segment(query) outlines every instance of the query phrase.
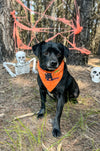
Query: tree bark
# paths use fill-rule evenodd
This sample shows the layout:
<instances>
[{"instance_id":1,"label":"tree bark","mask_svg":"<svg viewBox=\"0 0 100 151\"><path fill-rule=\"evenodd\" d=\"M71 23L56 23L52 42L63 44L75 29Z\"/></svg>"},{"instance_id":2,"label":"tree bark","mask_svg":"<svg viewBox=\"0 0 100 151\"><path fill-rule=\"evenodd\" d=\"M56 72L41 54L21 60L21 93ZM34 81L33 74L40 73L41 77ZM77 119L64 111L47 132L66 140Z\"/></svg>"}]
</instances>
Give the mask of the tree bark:
<instances>
[{"instance_id":1,"label":"tree bark","mask_svg":"<svg viewBox=\"0 0 100 151\"><path fill-rule=\"evenodd\" d=\"M27 37L27 45L30 41L31 37L31 34L28 30ZM30 17L31 19L30 13L28 10L28 20L30 24L31 20ZM27 0L27 6L30 10L30 0ZM29 51L29 50L28 49L28 51Z\"/></svg>"},{"instance_id":2,"label":"tree bark","mask_svg":"<svg viewBox=\"0 0 100 151\"><path fill-rule=\"evenodd\" d=\"M90 32L91 22L91 18L93 7L93 0L77 0L78 5L80 8L80 16L81 26L83 26L83 28L82 32L78 35L77 34L76 42L77 46L80 46L78 47L82 46L88 49L89 49L90 43L89 39L90 41Z\"/></svg>"},{"instance_id":3,"label":"tree bark","mask_svg":"<svg viewBox=\"0 0 100 151\"><path fill-rule=\"evenodd\" d=\"M4 61L7 61L8 59L12 59L14 55L14 47L13 32L13 20L10 14L11 8L11 0L0 0L0 63ZM12 1L13 3L13 0Z\"/></svg>"},{"instance_id":4,"label":"tree bark","mask_svg":"<svg viewBox=\"0 0 100 151\"><path fill-rule=\"evenodd\" d=\"M100 42L99 40L99 45L98 49L97 54L100 55Z\"/></svg>"},{"instance_id":5,"label":"tree bark","mask_svg":"<svg viewBox=\"0 0 100 151\"><path fill-rule=\"evenodd\" d=\"M80 9L80 24L83 28L82 32L81 33L76 35L75 40L76 46L79 47L83 47L87 49L91 48L90 47L90 34L91 18L93 6L93 0L76 0L78 5ZM84 54L81 54L80 52L73 50L71 52L70 58L69 56L68 62L69 64L82 65L86 65L88 62L88 55ZM74 18L76 13L76 12L74 12L73 15ZM70 39L71 41L73 40L71 39Z\"/></svg>"}]
</instances>

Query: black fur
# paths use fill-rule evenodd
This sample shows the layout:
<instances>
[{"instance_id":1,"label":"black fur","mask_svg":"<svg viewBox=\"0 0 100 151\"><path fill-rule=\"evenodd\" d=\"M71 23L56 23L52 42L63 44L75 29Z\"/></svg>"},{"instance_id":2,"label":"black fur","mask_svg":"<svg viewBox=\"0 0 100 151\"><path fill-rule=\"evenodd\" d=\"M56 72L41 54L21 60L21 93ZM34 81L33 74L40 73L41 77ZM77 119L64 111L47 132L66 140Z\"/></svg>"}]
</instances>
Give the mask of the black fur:
<instances>
[{"instance_id":1,"label":"black fur","mask_svg":"<svg viewBox=\"0 0 100 151\"><path fill-rule=\"evenodd\" d=\"M64 69L63 76L61 80L58 84L53 90L51 93L53 94L53 95L57 100L57 105L55 119L54 117L53 129L52 133L54 137L57 137L61 135L60 128L60 119L62 112L64 104L65 103L73 98L77 98L79 94L79 89L78 85L75 80L70 74L67 69L66 62L64 65ZM34 54L39 58L40 66L43 69L49 71L55 70L61 63L65 55L66 59L67 58L69 54L69 49L60 43L57 44L52 42L47 42L47 43L43 41L43 42L40 43L32 47ZM44 115L45 111L46 94L48 94L48 92L46 88L42 82L39 75L38 76L38 83L40 90L41 104L41 108L38 114L38 118L42 117Z\"/></svg>"}]
</instances>

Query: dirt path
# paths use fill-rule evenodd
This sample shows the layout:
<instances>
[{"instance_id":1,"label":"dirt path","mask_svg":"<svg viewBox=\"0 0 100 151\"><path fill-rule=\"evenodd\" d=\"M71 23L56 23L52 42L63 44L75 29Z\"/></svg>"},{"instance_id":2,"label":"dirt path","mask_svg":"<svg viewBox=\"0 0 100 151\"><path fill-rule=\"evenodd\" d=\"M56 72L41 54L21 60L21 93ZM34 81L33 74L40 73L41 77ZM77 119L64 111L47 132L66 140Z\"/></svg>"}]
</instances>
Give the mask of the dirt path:
<instances>
[{"instance_id":1,"label":"dirt path","mask_svg":"<svg viewBox=\"0 0 100 151\"><path fill-rule=\"evenodd\" d=\"M55 107L56 103L52 101L48 98L47 105L47 113L45 117L41 120L37 120L36 115L20 119L20 121L14 121L15 117L29 113L35 113L39 111L40 105L40 99L37 82L37 75L31 73L29 74L19 76L16 78L11 78L9 74L2 67L0 64L0 151L9 151L13 150L18 151L39 151L47 150L54 151L58 151L57 148L61 151L61 147L63 151L100 151L100 83L97 84L92 82L90 76L91 67L71 66L69 64L68 68L70 72L74 77L78 83L80 88L80 95L78 99L79 104L75 104L67 103L64 108L61 120L61 126L62 136L56 139L52 137L52 121L55 114ZM89 65L96 66L100 66L100 59L91 57L89 61ZM34 135L34 139L32 139L33 137Z\"/></svg>"}]
</instances>

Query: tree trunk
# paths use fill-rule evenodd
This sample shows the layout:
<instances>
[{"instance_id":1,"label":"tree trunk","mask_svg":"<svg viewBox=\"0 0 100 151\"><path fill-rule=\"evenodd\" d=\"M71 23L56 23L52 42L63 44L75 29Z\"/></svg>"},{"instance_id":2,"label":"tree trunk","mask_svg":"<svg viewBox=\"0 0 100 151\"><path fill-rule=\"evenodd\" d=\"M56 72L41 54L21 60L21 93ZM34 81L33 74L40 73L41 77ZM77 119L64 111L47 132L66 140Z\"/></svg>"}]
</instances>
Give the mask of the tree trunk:
<instances>
[{"instance_id":1,"label":"tree trunk","mask_svg":"<svg viewBox=\"0 0 100 151\"><path fill-rule=\"evenodd\" d=\"M90 45L90 40L89 42L90 36L90 29L92 20L91 19L93 7L93 0L77 0L78 6L80 6L80 12L81 26L83 26L83 30L82 31L78 36L77 34L77 39L76 40L77 46L80 46L78 47L82 46L88 49Z\"/></svg>"},{"instance_id":2,"label":"tree trunk","mask_svg":"<svg viewBox=\"0 0 100 151\"><path fill-rule=\"evenodd\" d=\"M97 54L100 55L100 42L99 40L99 45Z\"/></svg>"},{"instance_id":3,"label":"tree trunk","mask_svg":"<svg viewBox=\"0 0 100 151\"><path fill-rule=\"evenodd\" d=\"M80 23L83 28L82 32L80 34L76 35L76 37L75 42L77 47L83 47L87 49L91 48L90 47L90 34L91 18L93 6L93 0L77 0L77 3L80 8ZM84 54L81 54L80 52L73 50L72 49L71 54L68 61L69 64L84 65L88 63L88 55ZM74 14L73 16L75 17Z\"/></svg>"},{"instance_id":4,"label":"tree trunk","mask_svg":"<svg viewBox=\"0 0 100 151\"><path fill-rule=\"evenodd\" d=\"M0 62L7 61L5 60L12 59L14 55L14 47L13 32L13 22L12 18L10 14L11 8L11 1L9 0L0 0ZM12 1L13 3L13 0Z\"/></svg>"},{"instance_id":5,"label":"tree trunk","mask_svg":"<svg viewBox=\"0 0 100 151\"><path fill-rule=\"evenodd\" d=\"M31 38L31 34L28 30L27 39L27 44L29 44ZM31 19L30 13L28 10L28 21L30 24L31 20L30 17ZM27 0L27 6L30 10L30 2L31 1ZM28 49L28 51L29 51L29 50Z\"/></svg>"}]
</instances>

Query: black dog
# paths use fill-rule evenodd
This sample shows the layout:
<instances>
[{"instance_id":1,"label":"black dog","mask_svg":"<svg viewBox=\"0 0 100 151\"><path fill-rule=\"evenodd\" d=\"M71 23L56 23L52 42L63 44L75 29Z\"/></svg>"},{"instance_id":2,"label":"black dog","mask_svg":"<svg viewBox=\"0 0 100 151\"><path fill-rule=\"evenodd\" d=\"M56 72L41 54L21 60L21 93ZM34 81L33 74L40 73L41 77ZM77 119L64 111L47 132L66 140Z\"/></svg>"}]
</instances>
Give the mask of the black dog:
<instances>
[{"instance_id":1,"label":"black dog","mask_svg":"<svg viewBox=\"0 0 100 151\"><path fill-rule=\"evenodd\" d=\"M39 72L38 77L38 84L40 89L41 103L41 108L38 114L38 118L40 118L44 115L45 111L46 94L48 94L48 92L53 94L53 95L57 100L56 116L55 116L53 125L53 129L52 133L54 137L57 137L61 135L60 128L60 119L62 112L64 104L65 103L72 98L77 98L79 94L79 88L75 80L69 73L67 69L66 62L65 64L63 60L65 55L66 59L67 58L69 54L69 49L60 43L57 44L52 42L47 42L47 43L43 41L43 42L40 43L33 46L32 48L35 55L39 58L38 69ZM52 89L52 83L51 84L48 82L53 82L55 85ZM55 84L56 79L57 80L60 79L60 81L57 81L59 82ZM47 80L46 83L48 85L45 85L45 80ZM53 77L53 74L54 76L56 72L56 77ZM59 79L59 75L60 73L61 77ZM42 76L42 71L44 72L43 74ZM43 76L43 81L42 79ZM50 89L49 87L50 85Z\"/></svg>"}]
</instances>

